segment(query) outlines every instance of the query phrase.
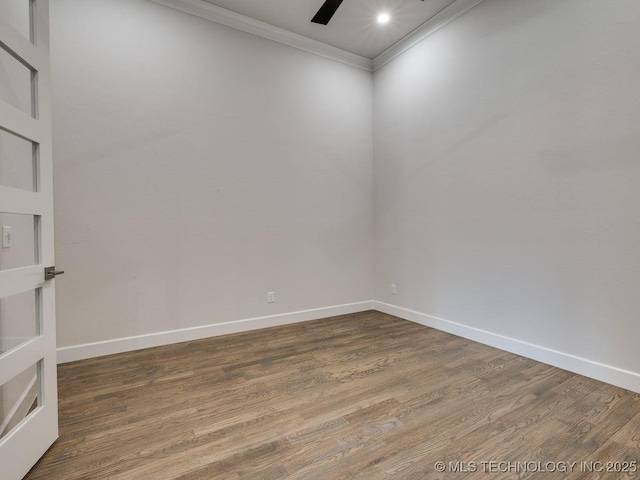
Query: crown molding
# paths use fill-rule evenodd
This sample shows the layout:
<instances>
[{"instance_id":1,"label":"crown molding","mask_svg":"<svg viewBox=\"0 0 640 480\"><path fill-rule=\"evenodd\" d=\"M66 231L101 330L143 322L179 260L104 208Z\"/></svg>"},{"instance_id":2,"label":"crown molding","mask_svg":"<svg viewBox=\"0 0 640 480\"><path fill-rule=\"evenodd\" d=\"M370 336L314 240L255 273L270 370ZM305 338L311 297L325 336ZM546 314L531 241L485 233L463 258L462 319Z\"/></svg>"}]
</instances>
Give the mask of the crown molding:
<instances>
[{"instance_id":1,"label":"crown molding","mask_svg":"<svg viewBox=\"0 0 640 480\"><path fill-rule=\"evenodd\" d=\"M249 17L206 2L202 0L149 0L155 3L165 6L233 28L307 52L336 61L367 71L372 71L372 60L368 58L329 45Z\"/></svg>"},{"instance_id":2,"label":"crown molding","mask_svg":"<svg viewBox=\"0 0 640 480\"><path fill-rule=\"evenodd\" d=\"M149 0L152 2L270 40L310 53L367 71L375 71L476 6L484 0L456 0L420 26L373 59L368 58L289 31L209 3L202 0Z\"/></svg>"},{"instance_id":3,"label":"crown molding","mask_svg":"<svg viewBox=\"0 0 640 480\"><path fill-rule=\"evenodd\" d=\"M375 71L388 63L423 40L436 32L480 3L485 0L456 0L437 14L376 57L372 61L372 70Z\"/></svg>"}]
</instances>

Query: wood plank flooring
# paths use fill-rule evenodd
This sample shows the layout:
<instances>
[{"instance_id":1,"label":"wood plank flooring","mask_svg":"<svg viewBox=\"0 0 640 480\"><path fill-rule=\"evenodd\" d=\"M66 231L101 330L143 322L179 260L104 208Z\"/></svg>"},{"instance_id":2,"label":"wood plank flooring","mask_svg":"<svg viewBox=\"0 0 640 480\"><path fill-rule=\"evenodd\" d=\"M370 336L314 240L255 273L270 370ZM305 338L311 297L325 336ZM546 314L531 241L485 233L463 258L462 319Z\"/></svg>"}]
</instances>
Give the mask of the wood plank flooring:
<instances>
[{"instance_id":1,"label":"wood plank flooring","mask_svg":"<svg viewBox=\"0 0 640 480\"><path fill-rule=\"evenodd\" d=\"M213 479L238 480L271 479L309 479L562 478L640 478L640 473L611 473L606 468L640 467L640 395L374 311L138 351L66 364L59 367L60 438L28 475L27 480L112 479L116 480ZM445 472L435 471L437 461L445 462ZM548 462L577 462L571 470L567 464Z\"/></svg>"}]
</instances>

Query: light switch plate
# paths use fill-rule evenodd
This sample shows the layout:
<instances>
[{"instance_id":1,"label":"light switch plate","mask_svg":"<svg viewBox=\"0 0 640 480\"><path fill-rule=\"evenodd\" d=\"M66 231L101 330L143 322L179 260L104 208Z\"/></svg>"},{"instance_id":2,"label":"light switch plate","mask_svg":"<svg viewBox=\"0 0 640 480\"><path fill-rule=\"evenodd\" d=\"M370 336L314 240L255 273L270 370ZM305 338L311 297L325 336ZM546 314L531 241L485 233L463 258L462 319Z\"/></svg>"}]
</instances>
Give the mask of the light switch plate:
<instances>
[{"instance_id":1,"label":"light switch plate","mask_svg":"<svg viewBox=\"0 0 640 480\"><path fill-rule=\"evenodd\" d=\"M2 226L2 248L10 248L12 244L12 240L11 227L9 226Z\"/></svg>"}]
</instances>

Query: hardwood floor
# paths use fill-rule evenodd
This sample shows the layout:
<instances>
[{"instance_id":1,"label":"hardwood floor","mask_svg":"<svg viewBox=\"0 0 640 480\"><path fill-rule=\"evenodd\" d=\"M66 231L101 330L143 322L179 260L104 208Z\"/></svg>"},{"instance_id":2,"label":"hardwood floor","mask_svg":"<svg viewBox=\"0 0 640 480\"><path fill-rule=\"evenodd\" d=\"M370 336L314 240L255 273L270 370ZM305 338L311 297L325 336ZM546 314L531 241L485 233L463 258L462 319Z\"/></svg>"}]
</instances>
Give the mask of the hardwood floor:
<instances>
[{"instance_id":1,"label":"hardwood floor","mask_svg":"<svg viewBox=\"0 0 640 480\"><path fill-rule=\"evenodd\" d=\"M626 466L606 462L640 463L640 395L374 311L161 347L66 364L59 367L60 438L26 478L30 480L83 479L223 479L227 480L296 479L566 478L620 478L624 475L602 471ZM435 471L437 461L445 462L445 472ZM571 471L570 465L549 462L577 462ZM631 472L627 478L640 478L640 474Z\"/></svg>"}]
</instances>

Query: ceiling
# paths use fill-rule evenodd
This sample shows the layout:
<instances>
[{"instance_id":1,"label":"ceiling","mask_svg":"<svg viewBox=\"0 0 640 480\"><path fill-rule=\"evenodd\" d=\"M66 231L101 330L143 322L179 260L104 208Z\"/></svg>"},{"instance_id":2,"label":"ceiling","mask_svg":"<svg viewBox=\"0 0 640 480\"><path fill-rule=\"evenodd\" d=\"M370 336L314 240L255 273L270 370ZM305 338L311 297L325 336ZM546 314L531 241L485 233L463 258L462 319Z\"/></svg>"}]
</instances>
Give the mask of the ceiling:
<instances>
[{"instance_id":1,"label":"ceiling","mask_svg":"<svg viewBox=\"0 0 640 480\"><path fill-rule=\"evenodd\" d=\"M455 1L454 0L344 0L332 19L327 26L311 23L311 19L322 5L325 0L204 0L207 2L243 15L371 59L377 56ZM382 25L377 23L376 18L381 11L389 13L391 17L391 22Z\"/></svg>"}]
</instances>

